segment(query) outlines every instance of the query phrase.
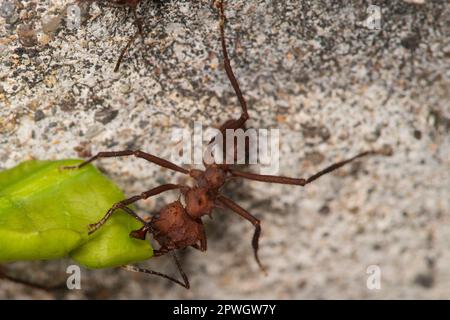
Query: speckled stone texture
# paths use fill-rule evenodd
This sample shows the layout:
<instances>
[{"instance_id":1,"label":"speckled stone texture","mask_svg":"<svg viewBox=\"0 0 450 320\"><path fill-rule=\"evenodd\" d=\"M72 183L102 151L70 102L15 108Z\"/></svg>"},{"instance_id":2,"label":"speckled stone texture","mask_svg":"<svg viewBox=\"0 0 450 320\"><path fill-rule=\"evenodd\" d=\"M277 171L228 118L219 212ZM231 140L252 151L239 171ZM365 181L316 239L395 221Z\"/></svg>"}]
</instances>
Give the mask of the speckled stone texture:
<instances>
[{"instance_id":1,"label":"speckled stone texture","mask_svg":"<svg viewBox=\"0 0 450 320\"><path fill-rule=\"evenodd\" d=\"M272 298L276 299L393 298L450 298L450 137L450 6L448 1L310 1L228 0L226 8L228 22L226 30L232 64L249 104L252 127L281 129L280 174L291 176L308 176L329 164L368 149L390 146L395 153L390 157L369 157L322 178L305 188L238 181L226 193L262 220L261 259L268 268L267 277L258 271L250 244L253 228L249 223L227 211L217 209L213 220L205 219L209 243L206 254L189 248L181 253L182 263L191 280L192 290L186 290L162 279L116 270L83 270L82 291L45 293L4 281L0 283L0 298L142 298L146 299L187 298ZM191 127L194 121L200 121L206 126L216 126L230 117L239 115L239 105L222 67L217 12L210 1L143 1L138 11L144 22L145 43L138 39L126 55L118 73L112 72L119 53L135 30L132 15L123 9L94 4L83 16L84 24L71 31L64 16L58 17L69 1L28 1L20 0L15 15L0 19L0 169L9 168L26 159L56 159L88 156L98 151L137 148L168 158L175 146L170 138L174 127ZM167 182L183 182L184 177L136 159L108 159L96 163L130 195ZM23 277L43 281L65 279L65 267L70 261L55 263L20 263L9 266L10 271ZM177 195L173 193L139 203L142 214L155 211ZM368 290L366 269L373 264L381 269L381 290ZM369 29L366 24L371 4L380 6L382 19L380 29ZM143 265L173 274L172 260L164 257L152 259Z\"/></svg>"}]
</instances>

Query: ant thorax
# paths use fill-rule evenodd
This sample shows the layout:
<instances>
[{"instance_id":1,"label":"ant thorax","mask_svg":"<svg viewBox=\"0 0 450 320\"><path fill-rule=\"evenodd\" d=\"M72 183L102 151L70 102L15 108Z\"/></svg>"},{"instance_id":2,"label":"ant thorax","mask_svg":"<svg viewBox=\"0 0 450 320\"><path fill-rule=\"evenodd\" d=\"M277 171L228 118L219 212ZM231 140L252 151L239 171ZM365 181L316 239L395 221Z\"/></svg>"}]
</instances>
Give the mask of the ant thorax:
<instances>
[{"instance_id":1,"label":"ant thorax","mask_svg":"<svg viewBox=\"0 0 450 320\"><path fill-rule=\"evenodd\" d=\"M215 207L214 200L216 195L214 194L215 192L204 187L193 187L188 190L184 195L186 204L186 212L191 218L196 219L200 218L205 215L211 215L212 211Z\"/></svg>"}]
</instances>

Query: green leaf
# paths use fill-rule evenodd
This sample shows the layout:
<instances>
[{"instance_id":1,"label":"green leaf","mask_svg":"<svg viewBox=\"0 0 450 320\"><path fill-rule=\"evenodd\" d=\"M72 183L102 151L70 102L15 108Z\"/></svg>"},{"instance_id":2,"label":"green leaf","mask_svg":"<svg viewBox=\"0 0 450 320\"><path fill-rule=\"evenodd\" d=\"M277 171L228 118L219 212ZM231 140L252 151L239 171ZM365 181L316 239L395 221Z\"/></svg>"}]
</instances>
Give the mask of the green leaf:
<instances>
[{"instance_id":1,"label":"green leaf","mask_svg":"<svg viewBox=\"0 0 450 320\"><path fill-rule=\"evenodd\" d=\"M42 260L55 259L69 256L79 263L90 268L98 268L113 267L132 262L146 260L154 254L150 242L129 238L129 232L140 227L141 223L119 209L107 223L92 235L88 237L87 228L89 224L97 222L115 202L122 200L124 196L120 189L91 165L75 170L60 170L61 166L79 164L80 160L38 161L26 161L14 168L0 172L0 262L8 262L24 260Z\"/></svg>"}]
</instances>

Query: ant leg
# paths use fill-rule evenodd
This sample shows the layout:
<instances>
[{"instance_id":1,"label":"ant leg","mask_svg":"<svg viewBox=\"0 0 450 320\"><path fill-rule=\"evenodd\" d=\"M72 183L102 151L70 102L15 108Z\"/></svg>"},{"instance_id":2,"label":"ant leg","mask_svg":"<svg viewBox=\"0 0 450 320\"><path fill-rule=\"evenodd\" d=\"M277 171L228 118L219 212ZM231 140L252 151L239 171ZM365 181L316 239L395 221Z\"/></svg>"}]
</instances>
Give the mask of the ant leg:
<instances>
[{"instance_id":1,"label":"ant leg","mask_svg":"<svg viewBox=\"0 0 450 320\"><path fill-rule=\"evenodd\" d=\"M121 209L136 219L144 224L146 224L147 223L132 210L126 206L126 205L119 202L119 203L114 204L112 208L110 208L102 219L96 223L92 224L89 224L88 229L88 235L92 234L100 228L112 215L117 209ZM145 231L143 231L139 233L141 234ZM145 234L143 237L145 240Z\"/></svg>"},{"instance_id":2,"label":"ant leg","mask_svg":"<svg viewBox=\"0 0 450 320\"><path fill-rule=\"evenodd\" d=\"M293 178L281 176L266 175L244 172L236 170L230 170L230 172L233 177L239 177L251 180L273 183L304 186L314 181L320 177L337 169L359 158L369 155L379 154L383 154L382 152L374 151L367 151L359 154L349 159L333 164L317 173L306 179L302 178Z\"/></svg>"},{"instance_id":3,"label":"ant leg","mask_svg":"<svg viewBox=\"0 0 450 320\"><path fill-rule=\"evenodd\" d=\"M123 151L100 152L94 156L80 164L75 166L65 166L61 169L79 169L88 164L100 158L120 157L127 156L134 156L138 158L141 158L165 168L179 172L184 174L188 174L190 170L187 170L171 162L153 155L143 152L139 150L127 150Z\"/></svg>"},{"instance_id":4,"label":"ant leg","mask_svg":"<svg viewBox=\"0 0 450 320\"><path fill-rule=\"evenodd\" d=\"M140 33L138 30L129 40L127 43L127 44L122 50L114 69L114 72L118 72L120 66L122 61L125 54L129 49L132 44L135 40L140 34Z\"/></svg>"},{"instance_id":5,"label":"ant leg","mask_svg":"<svg viewBox=\"0 0 450 320\"><path fill-rule=\"evenodd\" d=\"M164 247L159 248L161 249L155 250L154 249L153 256L158 257L162 256L166 254L172 250L168 249L170 248Z\"/></svg>"},{"instance_id":6,"label":"ant leg","mask_svg":"<svg viewBox=\"0 0 450 320\"><path fill-rule=\"evenodd\" d=\"M203 231L200 237L200 251L206 251L207 249L207 239L205 230L203 227Z\"/></svg>"},{"instance_id":7,"label":"ant leg","mask_svg":"<svg viewBox=\"0 0 450 320\"><path fill-rule=\"evenodd\" d=\"M93 233L101 227L112 215L118 208L123 210L141 222L146 226L146 222L134 212L134 211L127 207L129 205L140 200L143 200L169 190L184 188L180 185L170 184L166 184L154 188L140 194L121 201L116 203L110 208L102 219L96 223L89 225L89 235Z\"/></svg>"},{"instance_id":8,"label":"ant leg","mask_svg":"<svg viewBox=\"0 0 450 320\"><path fill-rule=\"evenodd\" d=\"M127 52L138 36L141 36L142 41L144 41L143 28L142 20L138 17L136 7L132 7L133 15L135 19L135 23L138 30L137 31L128 41L126 46L122 50L115 67L114 72L118 71L125 54Z\"/></svg>"},{"instance_id":9,"label":"ant leg","mask_svg":"<svg viewBox=\"0 0 450 320\"><path fill-rule=\"evenodd\" d=\"M137 9L136 7L132 7L133 14L135 21L136 26L138 30L138 32L143 40L144 40L143 29L143 24L141 18L138 17L137 13Z\"/></svg>"},{"instance_id":10,"label":"ant leg","mask_svg":"<svg viewBox=\"0 0 450 320\"><path fill-rule=\"evenodd\" d=\"M49 292L51 291L58 290L66 288L66 284L65 282L61 284L51 286L39 284L26 280L14 277L9 275L1 268L0 269L0 279L8 280L8 281L26 286L31 287L35 289L41 290Z\"/></svg>"},{"instance_id":11,"label":"ant leg","mask_svg":"<svg viewBox=\"0 0 450 320\"><path fill-rule=\"evenodd\" d=\"M220 33L224 67L227 75L235 92L237 96L242 109L242 113L239 119L234 121L231 127L231 122L228 128L233 129L242 128L244 124L249 118L247 107L247 103L243 95L230 63L227 47L225 35L225 29L226 17L224 11L224 7L223 0L220 0L216 3L219 10L220 18Z\"/></svg>"},{"instance_id":12,"label":"ant leg","mask_svg":"<svg viewBox=\"0 0 450 320\"><path fill-rule=\"evenodd\" d=\"M201 235L200 236L200 244L195 243L197 244L191 245L191 246L196 249L203 252L207 250L207 239L204 227Z\"/></svg>"},{"instance_id":13,"label":"ant leg","mask_svg":"<svg viewBox=\"0 0 450 320\"><path fill-rule=\"evenodd\" d=\"M220 38L222 50L223 58L223 64L228 78L234 90L240 104L241 108L241 116L237 119L230 119L224 122L219 128L219 130L222 135L222 150L226 150L227 143L226 140L226 130L229 129L234 130L241 129L245 130L245 124L249 117L247 103L240 88L239 84L234 74L233 70L231 66L230 59L228 53L226 40L225 33L225 29L226 19L223 0L217 0L216 5L219 10L219 20ZM216 143L216 137L213 137L208 144L212 145ZM249 148L246 141L246 156L248 153ZM224 152L224 163L226 156ZM234 157L236 158L236 154Z\"/></svg>"},{"instance_id":14,"label":"ant leg","mask_svg":"<svg viewBox=\"0 0 450 320\"><path fill-rule=\"evenodd\" d=\"M261 231L260 221L236 203L230 199L224 196L219 194L216 199L222 204L236 213L253 224L255 228L255 231L253 236L252 243L255 259L258 265L263 272L266 273L266 269L260 261L258 254L259 243L259 239Z\"/></svg>"},{"instance_id":15,"label":"ant leg","mask_svg":"<svg viewBox=\"0 0 450 320\"><path fill-rule=\"evenodd\" d=\"M191 288L190 287L190 284L187 276L184 272L178 259L175 253L172 253L173 257L178 270L180 274L183 279L183 282L180 281L172 277L162 273L147 269L134 266L130 265L125 265L121 267L125 270L132 272L136 272L145 273L147 274L159 276L167 279L187 289Z\"/></svg>"}]
</instances>

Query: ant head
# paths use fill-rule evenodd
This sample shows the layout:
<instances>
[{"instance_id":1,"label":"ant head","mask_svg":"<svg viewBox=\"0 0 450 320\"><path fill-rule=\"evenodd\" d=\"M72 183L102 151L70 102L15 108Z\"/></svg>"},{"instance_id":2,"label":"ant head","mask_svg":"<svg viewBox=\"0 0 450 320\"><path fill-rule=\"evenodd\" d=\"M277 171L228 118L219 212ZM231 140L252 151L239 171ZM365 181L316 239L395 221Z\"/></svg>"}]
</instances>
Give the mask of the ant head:
<instances>
[{"instance_id":1,"label":"ant head","mask_svg":"<svg viewBox=\"0 0 450 320\"><path fill-rule=\"evenodd\" d=\"M165 206L160 210L159 214L155 216L140 229L130 233L130 236L144 240L147 233L152 234L154 240L165 250L172 251L170 250L181 249L195 244L202 239L204 232L202 221L198 219L194 219L189 215L181 202L177 200Z\"/></svg>"},{"instance_id":2,"label":"ant head","mask_svg":"<svg viewBox=\"0 0 450 320\"><path fill-rule=\"evenodd\" d=\"M214 206L214 201L209 195L207 188L199 187L190 188L185 194L186 206L186 212L190 217L195 219L199 218L204 215L210 215Z\"/></svg>"},{"instance_id":3,"label":"ant head","mask_svg":"<svg viewBox=\"0 0 450 320\"><path fill-rule=\"evenodd\" d=\"M178 226L183 225L183 222L186 216L186 212L181 202L178 200L167 205L161 209L158 215L150 223L153 230L157 232L164 233L168 232L170 229Z\"/></svg>"},{"instance_id":4,"label":"ant head","mask_svg":"<svg viewBox=\"0 0 450 320\"><path fill-rule=\"evenodd\" d=\"M166 233L172 228L183 224L183 221L187 215L185 210L181 202L178 200L171 203L162 208L158 215L154 217L149 219L142 228L130 232L130 236L137 239L144 240L147 233L153 234Z\"/></svg>"}]
</instances>

